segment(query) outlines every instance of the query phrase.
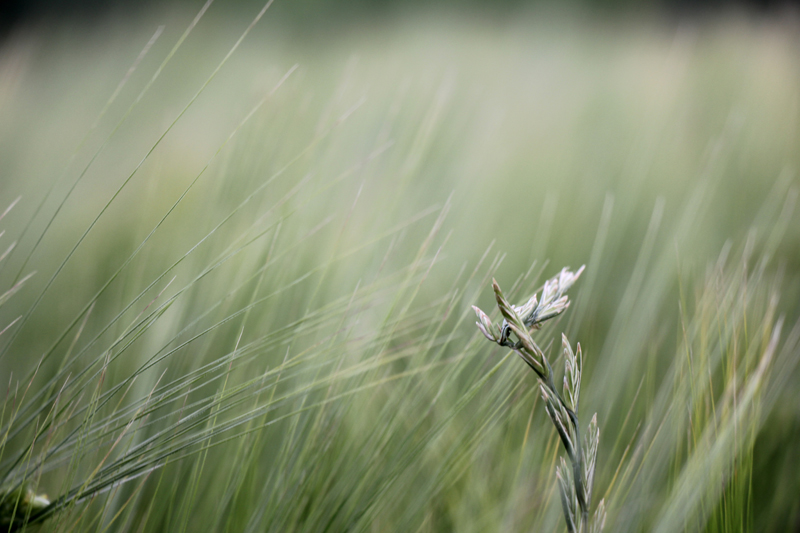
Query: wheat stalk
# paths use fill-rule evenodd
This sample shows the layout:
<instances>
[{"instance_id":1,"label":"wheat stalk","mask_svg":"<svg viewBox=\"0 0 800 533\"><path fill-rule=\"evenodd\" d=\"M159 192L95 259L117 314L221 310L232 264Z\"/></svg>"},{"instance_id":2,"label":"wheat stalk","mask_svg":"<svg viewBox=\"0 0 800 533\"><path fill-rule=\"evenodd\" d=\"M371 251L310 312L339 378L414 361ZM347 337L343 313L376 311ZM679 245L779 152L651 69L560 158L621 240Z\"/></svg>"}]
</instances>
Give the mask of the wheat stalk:
<instances>
[{"instance_id":1,"label":"wheat stalk","mask_svg":"<svg viewBox=\"0 0 800 533\"><path fill-rule=\"evenodd\" d=\"M497 328L482 310L473 306L479 320L475 323L487 339L512 350L520 356L537 375L541 394L548 414L554 425L570 460L571 469L562 457L557 468L557 476L563 511L569 533L599 533L603 528L606 515L604 501L600 500L593 518L589 519L593 483L599 437L596 413L592 418L582 444L579 427L578 412L582 366L582 354L580 344L573 350L566 336L562 334L562 342L565 365L562 394L555 385L553 370L543 352L531 337L531 331L540 329L543 323L563 313L569 307L569 300L565 293L574 283L584 270L583 266L574 273L566 268L545 283L539 299L535 293L525 304L518 306L510 305L495 279L492 284L497 305L504 319L501 326ZM512 332L517 340L511 339Z\"/></svg>"}]
</instances>

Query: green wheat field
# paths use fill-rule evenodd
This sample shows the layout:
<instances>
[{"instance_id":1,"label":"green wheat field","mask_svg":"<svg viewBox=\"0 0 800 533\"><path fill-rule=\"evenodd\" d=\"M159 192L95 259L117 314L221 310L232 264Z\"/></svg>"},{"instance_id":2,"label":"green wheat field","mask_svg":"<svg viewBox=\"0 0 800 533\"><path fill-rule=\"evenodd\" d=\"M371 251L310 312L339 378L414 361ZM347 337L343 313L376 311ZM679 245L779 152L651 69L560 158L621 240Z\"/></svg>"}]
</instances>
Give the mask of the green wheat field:
<instances>
[{"instance_id":1,"label":"green wheat field","mask_svg":"<svg viewBox=\"0 0 800 533\"><path fill-rule=\"evenodd\" d=\"M733 13L686 23L653 19L602 19L546 11L512 19L409 14L390 19L341 21L304 30L276 9L233 15L217 4L198 12L163 10L87 28L67 25L16 31L0 49L0 531L113 532L446 532L566 532L555 472L564 451L540 395L535 374L511 351L482 338L472 304L500 321L491 286L494 277L514 304L523 303L564 267L586 269L569 292L570 308L533 335L562 381L561 333L584 351L580 427L596 414L600 432L592 506L605 499L605 532L786 532L800 529L800 215L797 208L800 162L800 32L796 23Z\"/></svg>"}]
</instances>

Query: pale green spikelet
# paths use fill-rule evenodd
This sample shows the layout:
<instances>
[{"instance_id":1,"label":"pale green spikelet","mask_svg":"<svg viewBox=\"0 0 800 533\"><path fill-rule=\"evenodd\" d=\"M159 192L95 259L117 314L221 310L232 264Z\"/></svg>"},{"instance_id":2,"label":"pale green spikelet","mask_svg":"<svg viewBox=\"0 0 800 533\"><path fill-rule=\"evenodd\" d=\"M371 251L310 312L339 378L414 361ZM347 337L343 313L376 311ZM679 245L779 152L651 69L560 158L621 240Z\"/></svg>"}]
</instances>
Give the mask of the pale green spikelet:
<instances>
[{"instance_id":1,"label":"pale green spikelet","mask_svg":"<svg viewBox=\"0 0 800 533\"><path fill-rule=\"evenodd\" d=\"M557 431L571 463L570 468L562 457L556 471L565 519L569 533L601 532L605 520L605 503L600 503L591 522L589 516L599 437L596 413L593 417L582 444L578 422L578 412L582 366L582 352L580 344L573 350L566 336L562 333L562 347L565 364L562 389L563 395L556 389L550 364L542 351L531 336L531 331L541 328L542 323L563 313L569 307L569 300L565 293L575 282L584 270L583 266L574 273L566 268L545 283L539 298L535 293L524 305L514 306L509 303L495 279L492 284L498 308L504 319L499 331L483 311L473 306L479 320L476 324L486 338L517 353L537 374L541 396L547 412ZM518 339L515 343L512 339L512 334Z\"/></svg>"},{"instance_id":2,"label":"pale green spikelet","mask_svg":"<svg viewBox=\"0 0 800 533\"><path fill-rule=\"evenodd\" d=\"M30 517L42 511L51 504L46 494L37 494L28 487L22 486L14 489L0 490L0 527L5 531L13 531L21 527L26 524Z\"/></svg>"}]
</instances>

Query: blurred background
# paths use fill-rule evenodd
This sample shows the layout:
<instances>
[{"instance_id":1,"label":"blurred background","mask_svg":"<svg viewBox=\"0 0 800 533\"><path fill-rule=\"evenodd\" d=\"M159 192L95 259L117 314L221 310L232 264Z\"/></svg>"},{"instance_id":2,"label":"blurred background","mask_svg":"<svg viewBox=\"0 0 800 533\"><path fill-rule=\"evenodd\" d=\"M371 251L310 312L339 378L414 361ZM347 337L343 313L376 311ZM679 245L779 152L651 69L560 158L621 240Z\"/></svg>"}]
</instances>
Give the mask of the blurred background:
<instances>
[{"instance_id":1,"label":"blurred background","mask_svg":"<svg viewBox=\"0 0 800 533\"><path fill-rule=\"evenodd\" d=\"M564 10L583 13L587 16L605 15L615 17L646 13L673 18L702 15L714 17L722 11L738 10L756 15L772 15L797 9L798 2L791 0L569 0L562 2L543 0L437 0L433 2L388 0L350 0L343 2L331 0L299 0L276 5L275 10L301 27L307 27L311 24L328 22L332 17L343 22L367 17L390 18L409 12L434 11L449 15L488 16L507 18L526 13L533 9ZM171 0L167 2L142 0L6 0L0 8L0 17L3 27L7 29L16 25L44 20L70 20L76 23L99 23L100 19L110 16L126 17L157 9L192 9L192 0ZM260 7L260 2L253 0L232 0L226 3L226 9L241 12Z\"/></svg>"},{"instance_id":2,"label":"blurred background","mask_svg":"<svg viewBox=\"0 0 800 533\"><path fill-rule=\"evenodd\" d=\"M252 408L259 437L226 444L229 434L185 433L196 440L162 443L136 459L169 472L174 486L115 463L108 480L134 480L85 504L91 513L67 515L102 530L178 530L371 531L564 531L553 472L558 448L527 369L475 334L471 304L492 310L491 276L520 303L561 267L587 265L563 320L537 337L557 364L561 330L586 353L582 421L597 412L602 433L596 489L609 501L608 531L800 531L800 389L797 370L800 303L800 217L795 210L800 162L800 11L796 2L655 0L503 1L276 0L250 30L264 4L258 1L8 0L0 5L0 210L14 206L0 221L0 281L14 295L0 299L0 379L31 384L30 414L56 404L58 384L115 353L99 388L115 399L97 407L97 423L72 410L62 427L112 427L93 449L65 434L64 446L45 460L38 489L54 497L80 485L115 439L116 411L166 381L186 396L164 395L158 408L169 414L226 394L230 383L244 386L259 372L279 372L274 390L260 388ZM36 419L21 416L0 452L5 484L27 473L19 465ZM175 429L166 417L147 419L130 446ZM165 466L159 450L197 450L217 439L214 449ZM237 374L214 373L200 386L186 376L229 359ZM171 306L141 328L126 325L165 299ZM77 383L76 406L93 399L89 381ZM141 376L133 387L134 368L166 352ZM77 449L87 461L63 471ZM132 395L118 399L115 383L131 387ZM219 419L244 412L239 402Z\"/></svg>"}]
</instances>

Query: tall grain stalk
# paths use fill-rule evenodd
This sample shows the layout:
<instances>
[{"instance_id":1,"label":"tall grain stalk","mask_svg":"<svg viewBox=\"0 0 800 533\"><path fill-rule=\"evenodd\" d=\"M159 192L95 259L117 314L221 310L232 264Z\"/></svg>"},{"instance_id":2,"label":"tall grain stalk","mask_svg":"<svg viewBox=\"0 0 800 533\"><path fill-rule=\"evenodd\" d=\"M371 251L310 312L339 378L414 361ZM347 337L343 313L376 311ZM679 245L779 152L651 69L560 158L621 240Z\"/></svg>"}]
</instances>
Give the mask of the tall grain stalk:
<instances>
[{"instance_id":1,"label":"tall grain stalk","mask_svg":"<svg viewBox=\"0 0 800 533\"><path fill-rule=\"evenodd\" d=\"M568 530L572 533L598 533L602 531L605 520L605 507L603 499L598 505L593 518L589 519L593 483L599 437L596 413L592 418L582 445L579 426L578 411L582 365L582 354L580 344L573 350L566 336L562 334L562 343L565 362L565 372L563 380L563 394L559 393L554 381L554 373L544 353L531 337L531 331L540 329L543 323L563 313L570 304L565 293L575 282L584 270L583 266L575 273L566 268L545 283L539 301L535 293L523 306L513 306L506 299L497 282L493 280L493 288L497 305L504 319L500 328L496 328L487 315L480 308L472 306L480 320L476 324L487 339L511 350L518 354L537 375L541 394L547 411L557 431L571 463L571 470L562 457L557 468L557 475L563 510ZM511 338L512 333L517 337L516 342Z\"/></svg>"}]
</instances>

